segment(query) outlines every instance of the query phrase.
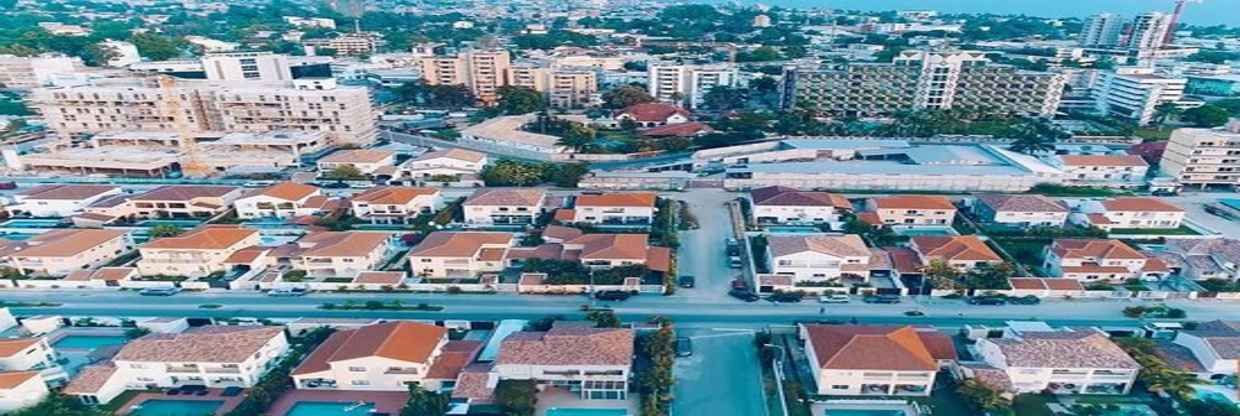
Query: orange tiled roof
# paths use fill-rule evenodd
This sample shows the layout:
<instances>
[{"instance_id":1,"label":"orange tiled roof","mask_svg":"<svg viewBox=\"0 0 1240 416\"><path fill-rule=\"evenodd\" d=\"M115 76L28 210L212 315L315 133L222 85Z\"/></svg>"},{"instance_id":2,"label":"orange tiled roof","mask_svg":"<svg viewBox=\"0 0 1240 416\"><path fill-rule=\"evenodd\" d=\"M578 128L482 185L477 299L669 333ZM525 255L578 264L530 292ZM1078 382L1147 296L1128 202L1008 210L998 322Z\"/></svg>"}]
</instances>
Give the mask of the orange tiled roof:
<instances>
[{"instance_id":1,"label":"orange tiled roof","mask_svg":"<svg viewBox=\"0 0 1240 416\"><path fill-rule=\"evenodd\" d=\"M422 187L387 186L372 188L354 195L351 199L355 202L365 202L373 204L400 205L407 204L420 196L432 196L441 192L437 189Z\"/></svg>"},{"instance_id":2,"label":"orange tiled roof","mask_svg":"<svg viewBox=\"0 0 1240 416\"><path fill-rule=\"evenodd\" d=\"M576 206L581 207L587 206L596 207L611 207L615 206L632 207L654 207L657 194L653 192L625 192L623 193L587 194L580 195L576 197Z\"/></svg>"},{"instance_id":3,"label":"orange tiled roof","mask_svg":"<svg viewBox=\"0 0 1240 416\"><path fill-rule=\"evenodd\" d=\"M1109 211L1133 211L1156 212L1184 212L1182 208L1156 198L1134 197L1121 197L1119 198L1113 198L1102 201L1101 204Z\"/></svg>"},{"instance_id":4,"label":"orange tiled roof","mask_svg":"<svg viewBox=\"0 0 1240 416\"><path fill-rule=\"evenodd\" d=\"M15 339L6 339L0 340L0 357L10 357L25 350L30 347L40 342L41 338L17 338Z\"/></svg>"},{"instance_id":5,"label":"orange tiled roof","mask_svg":"<svg viewBox=\"0 0 1240 416\"><path fill-rule=\"evenodd\" d=\"M514 237L511 233L497 232L458 232L436 231L429 235L410 252L410 256L417 257L471 257L475 255L486 245L497 245L510 246Z\"/></svg>"},{"instance_id":6,"label":"orange tiled roof","mask_svg":"<svg viewBox=\"0 0 1240 416\"><path fill-rule=\"evenodd\" d=\"M15 388L39 375L39 372L35 371L9 371L5 372L0 372L0 390L6 390Z\"/></svg>"},{"instance_id":7,"label":"orange tiled roof","mask_svg":"<svg viewBox=\"0 0 1240 416\"><path fill-rule=\"evenodd\" d=\"M18 257L71 257L104 244L118 238L123 238L127 232L122 230L102 229L56 229L38 235L28 240L18 242L13 245L10 255Z\"/></svg>"},{"instance_id":8,"label":"orange tiled roof","mask_svg":"<svg viewBox=\"0 0 1240 416\"><path fill-rule=\"evenodd\" d=\"M919 252L922 256L930 258L940 258L946 261L1002 261L1003 259L992 250L980 239L972 235L962 236L916 236L911 239L914 249Z\"/></svg>"},{"instance_id":9,"label":"orange tiled roof","mask_svg":"<svg viewBox=\"0 0 1240 416\"><path fill-rule=\"evenodd\" d=\"M288 201L298 201L319 191L315 186L286 181L262 189L255 194L261 195Z\"/></svg>"},{"instance_id":10,"label":"orange tiled roof","mask_svg":"<svg viewBox=\"0 0 1240 416\"><path fill-rule=\"evenodd\" d=\"M441 342L446 341L447 329L438 326L412 322L388 322L354 329L339 331L333 334L292 372L296 375L312 373L328 370L332 362L368 357L382 357L407 362L428 364L432 355Z\"/></svg>"},{"instance_id":11,"label":"orange tiled roof","mask_svg":"<svg viewBox=\"0 0 1240 416\"><path fill-rule=\"evenodd\" d=\"M909 326L806 325L805 329L808 335L810 347L814 350L820 368L829 369L909 371L938 371L938 360L956 359L956 353L949 338L940 333L919 331Z\"/></svg>"},{"instance_id":12,"label":"orange tiled roof","mask_svg":"<svg viewBox=\"0 0 1240 416\"><path fill-rule=\"evenodd\" d=\"M386 150L364 149L354 149L335 152L319 160L319 162L334 163L378 163L390 157L394 156L394 152Z\"/></svg>"},{"instance_id":13,"label":"orange tiled roof","mask_svg":"<svg viewBox=\"0 0 1240 416\"><path fill-rule=\"evenodd\" d=\"M240 363L252 356L275 337L282 336L285 327L267 326L207 326L190 329L178 334L149 334L129 342L114 357L114 361L165 362L181 363L186 362L221 363Z\"/></svg>"},{"instance_id":14,"label":"orange tiled roof","mask_svg":"<svg viewBox=\"0 0 1240 416\"><path fill-rule=\"evenodd\" d=\"M1058 256L1065 259L1086 258L1113 259L1143 259L1147 257L1119 240L1105 239L1057 239L1052 243L1051 250Z\"/></svg>"},{"instance_id":15,"label":"orange tiled roof","mask_svg":"<svg viewBox=\"0 0 1240 416\"><path fill-rule=\"evenodd\" d=\"M160 238L150 241L141 248L148 249L180 249L203 250L216 250L228 248L252 236L257 235L259 231L238 226L204 226L177 236Z\"/></svg>"},{"instance_id":16,"label":"orange tiled roof","mask_svg":"<svg viewBox=\"0 0 1240 416\"><path fill-rule=\"evenodd\" d=\"M946 210L955 210L956 208L948 198L940 196L908 195L901 195L897 196L878 197L873 199L875 206L879 209L923 209Z\"/></svg>"}]
</instances>

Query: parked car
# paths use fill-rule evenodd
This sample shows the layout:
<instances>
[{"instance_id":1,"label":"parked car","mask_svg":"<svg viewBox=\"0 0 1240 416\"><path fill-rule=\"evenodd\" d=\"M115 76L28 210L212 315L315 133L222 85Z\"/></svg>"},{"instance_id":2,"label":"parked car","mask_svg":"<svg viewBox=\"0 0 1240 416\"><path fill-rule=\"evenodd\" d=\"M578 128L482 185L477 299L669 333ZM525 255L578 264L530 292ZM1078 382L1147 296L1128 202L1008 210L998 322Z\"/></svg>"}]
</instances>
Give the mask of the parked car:
<instances>
[{"instance_id":1,"label":"parked car","mask_svg":"<svg viewBox=\"0 0 1240 416\"><path fill-rule=\"evenodd\" d=\"M329 189L338 189L349 188L349 185L341 181L336 181L334 182L328 182L319 184L319 187Z\"/></svg>"},{"instance_id":2,"label":"parked car","mask_svg":"<svg viewBox=\"0 0 1240 416\"><path fill-rule=\"evenodd\" d=\"M692 355L692 342L690 338L686 337L677 337L675 346L676 350L676 355L679 357L688 357Z\"/></svg>"},{"instance_id":3,"label":"parked car","mask_svg":"<svg viewBox=\"0 0 1240 416\"><path fill-rule=\"evenodd\" d=\"M803 297L803 292L777 292L770 295L767 299L772 302L785 303L798 303L802 301Z\"/></svg>"},{"instance_id":4,"label":"parked car","mask_svg":"<svg viewBox=\"0 0 1240 416\"><path fill-rule=\"evenodd\" d=\"M145 296L171 296L178 293L182 290L177 287L171 287L169 288L147 288L140 291L139 294Z\"/></svg>"},{"instance_id":5,"label":"parked car","mask_svg":"<svg viewBox=\"0 0 1240 416\"><path fill-rule=\"evenodd\" d=\"M727 293L731 296L746 302L753 302L758 300L761 298L756 294L744 289L732 289Z\"/></svg>"},{"instance_id":6,"label":"parked car","mask_svg":"<svg viewBox=\"0 0 1240 416\"><path fill-rule=\"evenodd\" d=\"M605 290L601 291L595 292L594 297L599 300L610 301L623 301L634 295L632 292L619 290Z\"/></svg>"},{"instance_id":7,"label":"parked car","mask_svg":"<svg viewBox=\"0 0 1240 416\"><path fill-rule=\"evenodd\" d=\"M251 181L244 182L242 186L248 188L257 188L270 186L275 184L275 181L269 180L251 180Z\"/></svg>"},{"instance_id":8,"label":"parked car","mask_svg":"<svg viewBox=\"0 0 1240 416\"><path fill-rule=\"evenodd\" d=\"M916 317L925 316L925 313L921 311L917 310L910 310L905 312L904 311L904 315L912 317Z\"/></svg>"},{"instance_id":9,"label":"parked car","mask_svg":"<svg viewBox=\"0 0 1240 416\"><path fill-rule=\"evenodd\" d=\"M690 275L682 275L678 277L678 285L683 288L695 288L695 277Z\"/></svg>"},{"instance_id":10,"label":"parked car","mask_svg":"<svg viewBox=\"0 0 1240 416\"><path fill-rule=\"evenodd\" d=\"M896 295L868 295L863 298L864 303L881 304L896 304L901 303L901 298Z\"/></svg>"},{"instance_id":11,"label":"parked car","mask_svg":"<svg viewBox=\"0 0 1240 416\"><path fill-rule=\"evenodd\" d=\"M5 182L0 182L0 190L10 190L17 189L18 187L16 183L11 181L3 181Z\"/></svg>"},{"instance_id":12,"label":"parked car","mask_svg":"<svg viewBox=\"0 0 1240 416\"><path fill-rule=\"evenodd\" d=\"M268 296L277 297L296 297L305 295L306 293L305 289L301 288L283 288L279 289L273 289L268 292Z\"/></svg>"},{"instance_id":13,"label":"parked car","mask_svg":"<svg viewBox=\"0 0 1240 416\"><path fill-rule=\"evenodd\" d=\"M731 289L747 290L747 285L742 279L736 278L731 281Z\"/></svg>"},{"instance_id":14,"label":"parked car","mask_svg":"<svg viewBox=\"0 0 1240 416\"><path fill-rule=\"evenodd\" d=\"M729 259L729 267L736 269L740 269L743 265L741 260L739 256L731 256Z\"/></svg>"},{"instance_id":15,"label":"parked car","mask_svg":"<svg viewBox=\"0 0 1240 416\"><path fill-rule=\"evenodd\" d=\"M819 303L837 304L842 303L849 303L850 299L848 295L838 294L833 294L829 295L823 295L818 298Z\"/></svg>"},{"instance_id":16,"label":"parked car","mask_svg":"<svg viewBox=\"0 0 1240 416\"><path fill-rule=\"evenodd\" d=\"M728 238L726 241L726 251L728 256L739 256L740 249L739 247L739 243L736 239L732 238Z\"/></svg>"},{"instance_id":17,"label":"parked car","mask_svg":"<svg viewBox=\"0 0 1240 416\"><path fill-rule=\"evenodd\" d=\"M1040 303L1041 299L1036 296L1032 295L1028 295L1026 296L1009 298L1008 302L1012 304L1023 305L1035 305Z\"/></svg>"},{"instance_id":18,"label":"parked car","mask_svg":"<svg viewBox=\"0 0 1240 416\"><path fill-rule=\"evenodd\" d=\"M1007 299L1003 297L997 296L975 296L967 299L967 303L974 305L998 306L1007 304Z\"/></svg>"}]
</instances>

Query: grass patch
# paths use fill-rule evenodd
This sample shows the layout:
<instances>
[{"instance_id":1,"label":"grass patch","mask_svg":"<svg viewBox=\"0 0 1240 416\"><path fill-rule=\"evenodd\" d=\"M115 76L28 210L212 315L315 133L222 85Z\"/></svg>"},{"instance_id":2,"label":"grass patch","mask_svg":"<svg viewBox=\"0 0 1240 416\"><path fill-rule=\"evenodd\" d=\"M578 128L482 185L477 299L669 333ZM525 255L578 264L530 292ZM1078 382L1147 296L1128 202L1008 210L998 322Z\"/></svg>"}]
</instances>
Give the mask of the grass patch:
<instances>
[{"instance_id":1,"label":"grass patch","mask_svg":"<svg viewBox=\"0 0 1240 416\"><path fill-rule=\"evenodd\" d=\"M1133 131L1133 135L1142 139L1146 142L1163 141L1168 141L1173 130L1169 128L1147 127L1141 127L1143 128L1138 128Z\"/></svg>"},{"instance_id":2,"label":"grass patch","mask_svg":"<svg viewBox=\"0 0 1240 416\"><path fill-rule=\"evenodd\" d=\"M1111 229L1108 234L1115 235L1200 235L1200 233L1193 229L1183 225L1178 228L1170 229L1161 228L1153 229L1141 229L1127 228Z\"/></svg>"},{"instance_id":3,"label":"grass patch","mask_svg":"<svg viewBox=\"0 0 1240 416\"><path fill-rule=\"evenodd\" d=\"M217 304L202 304L198 306L198 308L203 309L218 309L223 307L223 305Z\"/></svg>"},{"instance_id":4,"label":"grass patch","mask_svg":"<svg viewBox=\"0 0 1240 416\"><path fill-rule=\"evenodd\" d=\"M49 302L33 302L11 301L0 301L0 307L58 307L63 305L61 303Z\"/></svg>"},{"instance_id":5,"label":"grass patch","mask_svg":"<svg viewBox=\"0 0 1240 416\"><path fill-rule=\"evenodd\" d=\"M1017 262L1032 272L1035 271L1041 271L1042 255L1045 249L1051 242L1050 240L992 238L991 240L1005 251Z\"/></svg>"},{"instance_id":6,"label":"grass patch","mask_svg":"<svg viewBox=\"0 0 1240 416\"><path fill-rule=\"evenodd\" d=\"M1051 197L1100 197L1122 195L1128 195L1132 193L1106 188L1066 186L1045 183L1036 185L1030 189L1029 193L1041 194Z\"/></svg>"}]
</instances>

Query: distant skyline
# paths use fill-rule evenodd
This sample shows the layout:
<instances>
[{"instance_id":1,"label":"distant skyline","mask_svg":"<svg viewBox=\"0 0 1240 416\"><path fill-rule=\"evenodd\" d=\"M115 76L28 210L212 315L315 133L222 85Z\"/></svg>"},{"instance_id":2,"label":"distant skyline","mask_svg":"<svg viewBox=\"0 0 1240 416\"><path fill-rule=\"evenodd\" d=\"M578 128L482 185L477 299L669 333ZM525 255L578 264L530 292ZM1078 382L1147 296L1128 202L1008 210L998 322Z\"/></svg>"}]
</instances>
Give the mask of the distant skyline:
<instances>
[{"instance_id":1,"label":"distant skyline","mask_svg":"<svg viewBox=\"0 0 1240 416\"><path fill-rule=\"evenodd\" d=\"M921 9L933 9L945 13L975 13L1022 14L1046 17L1082 17L1102 12L1110 12L1130 16L1147 11L1163 11L1169 13L1174 9L1174 0L760 0L747 0L743 3L761 3L774 6L804 8L809 7L820 7L871 11ZM1240 26L1240 0L1205 0L1201 3L1189 3L1181 21L1193 25L1219 25Z\"/></svg>"}]
</instances>

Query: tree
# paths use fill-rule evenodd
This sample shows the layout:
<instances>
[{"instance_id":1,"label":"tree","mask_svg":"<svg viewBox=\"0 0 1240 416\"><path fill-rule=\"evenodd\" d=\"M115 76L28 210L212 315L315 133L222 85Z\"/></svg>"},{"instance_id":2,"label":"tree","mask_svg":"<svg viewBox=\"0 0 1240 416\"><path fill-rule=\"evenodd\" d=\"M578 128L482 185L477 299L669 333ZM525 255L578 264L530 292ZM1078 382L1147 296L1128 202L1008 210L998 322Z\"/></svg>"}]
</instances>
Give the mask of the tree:
<instances>
[{"instance_id":1,"label":"tree","mask_svg":"<svg viewBox=\"0 0 1240 416\"><path fill-rule=\"evenodd\" d=\"M504 86L497 91L500 96L498 104L498 108L505 114L511 115L524 114L541 111L546 107L546 100L543 94L528 87Z\"/></svg>"},{"instance_id":2,"label":"tree","mask_svg":"<svg viewBox=\"0 0 1240 416\"><path fill-rule=\"evenodd\" d=\"M586 314L586 319L594 323L596 328L618 328L621 326L621 322L615 315L613 311L609 310L592 310Z\"/></svg>"},{"instance_id":3,"label":"tree","mask_svg":"<svg viewBox=\"0 0 1240 416\"><path fill-rule=\"evenodd\" d=\"M594 129L588 127L581 123L569 122L562 136L557 142L559 145L567 147L579 152L589 148L594 144L596 133Z\"/></svg>"},{"instance_id":4,"label":"tree","mask_svg":"<svg viewBox=\"0 0 1240 416\"><path fill-rule=\"evenodd\" d=\"M1155 107L1154 118L1155 122L1159 124L1165 124L1173 118L1183 113L1183 112L1175 103L1166 102L1159 104Z\"/></svg>"},{"instance_id":5,"label":"tree","mask_svg":"<svg viewBox=\"0 0 1240 416\"><path fill-rule=\"evenodd\" d=\"M138 34L131 37L129 41L138 49L140 55L151 60L166 60L182 56L185 43L182 39L176 39L148 32Z\"/></svg>"},{"instance_id":6,"label":"tree","mask_svg":"<svg viewBox=\"0 0 1240 416\"><path fill-rule=\"evenodd\" d=\"M480 174L487 186L530 186L542 183L544 176L544 165L505 159L485 167Z\"/></svg>"},{"instance_id":7,"label":"tree","mask_svg":"<svg viewBox=\"0 0 1240 416\"><path fill-rule=\"evenodd\" d=\"M703 107L713 110L720 111L726 111L743 108L749 98L746 90L721 85L711 88L703 97Z\"/></svg>"},{"instance_id":8,"label":"tree","mask_svg":"<svg viewBox=\"0 0 1240 416\"><path fill-rule=\"evenodd\" d=\"M115 47L99 43L86 47L86 52L83 58L85 64L91 66L102 66L107 65L109 61L116 58L120 55L118 51Z\"/></svg>"},{"instance_id":9,"label":"tree","mask_svg":"<svg viewBox=\"0 0 1240 416\"><path fill-rule=\"evenodd\" d=\"M557 186L568 188L576 188L581 178L589 172L589 165L583 162L581 163L570 163L555 165L551 165L552 169L548 169L547 172L551 176L547 179Z\"/></svg>"},{"instance_id":10,"label":"tree","mask_svg":"<svg viewBox=\"0 0 1240 416\"><path fill-rule=\"evenodd\" d=\"M183 231L181 228L175 225L167 224L159 224L152 227L149 232L151 239L170 237L180 235Z\"/></svg>"},{"instance_id":11,"label":"tree","mask_svg":"<svg viewBox=\"0 0 1240 416\"><path fill-rule=\"evenodd\" d=\"M1186 110L1181 114L1181 120L1197 127L1215 127L1223 125L1227 123L1230 117L1229 113L1226 109L1213 105L1207 104L1202 106Z\"/></svg>"},{"instance_id":12,"label":"tree","mask_svg":"<svg viewBox=\"0 0 1240 416\"><path fill-rule=\"evenodd\" d=\"M961 395L969 405L975 409L983 412L987 412L999 410L1007 408L1011 406L1011 401L1000 392L981 382L976 379L968 379L961 383L957 388L957 393Z\"/></svg>"},{"instance_id":13,"label":"tree","mask_svg":"<svg viewBox=\"0 0 1240 416\"><path fill-rule=\"evenodd\" d=\"M1010 288L1009 280L1014 274L1014 268L1009 264L1005 262L1004 263L994 264L987 263L975 266L973 269L966 273L963 279L965 286L972 289L997 290L1004 290Z\"/></svg>"},{"instance_id":14,"label":"tree","mask_svg":"<svg viewBox=\"0 0 1240 416\"><path fill-rule=\"evenodd\" d=\"M675 334L670 322L662 321L659 328L655 333L648 336L644 343L644 349L652 364L639 376L639 382L642 393L641 416L662 416L667 414L668 404L672 399L671 389L673 382L673 369L675 357Z\"/></svg>"},{"instance_id":15,"label":"tree","mask_svg":"<svg viewBox=\"0 0 1240 416\"><path fill-rule=\"evenodd\" d=\"M444 416L451 408L449 395L444 393L430 392L418 385L412 385L408 388L410 396L400 414L402 416Z\"/></svg>"},{"instance_id":16,"label":"tree","mask_svg":"<svg viewBox=\"0 0 1240 416\"><path fill-rule=\"evenodd\" d=\"M614 109L622 109L636 104L656 101L655 98L650 95L645 89L637 86L629 85L613 89L604 93L602 97L606 107Z\"/></svg>"},{"instance_id":17,"label":"tree","mask_svg":"<svg viewBox=\"0 0 1240 416\"><path fill-rule=\"evenodd\" d=\"M933 288L940 289L953 290L960 289L960 284L959 279L961 275L960 271L953 266L941 260L935 259L922 269L923 278L926 282L930 283Z\"/></svg>"},{"instance_id":18,"label":"tree","mask_svg":"<svg viewBox=\"0 0 1240 416\"><path fill-rule=\"evenodd\" d=\"M346 165L340 165L328 172L325 176L332 179L343 180L352 180L363 179L366 177L356 166L344 164Z\"/></svg>"},{"instance_id":19,"label":"tree","mask_svg":"<svg viewBox=\"0 0 1240 416\"><path fill-rule=\"evenodd\" d=\"M536 409L537 401L537 388L536 383L532 380L501 380L496 387L494 395L496 403L502 408L505 415L510 416L533 416Z\"/></svg>"}]
</instances>

